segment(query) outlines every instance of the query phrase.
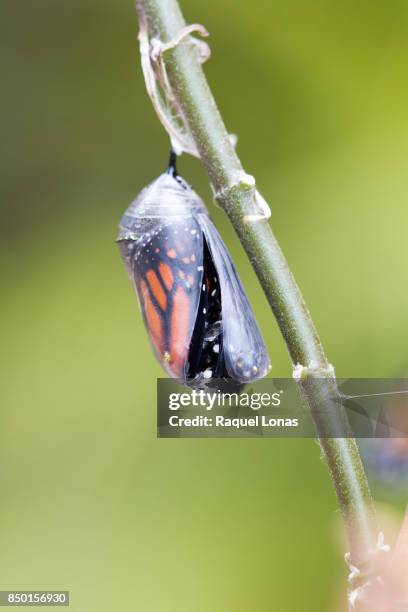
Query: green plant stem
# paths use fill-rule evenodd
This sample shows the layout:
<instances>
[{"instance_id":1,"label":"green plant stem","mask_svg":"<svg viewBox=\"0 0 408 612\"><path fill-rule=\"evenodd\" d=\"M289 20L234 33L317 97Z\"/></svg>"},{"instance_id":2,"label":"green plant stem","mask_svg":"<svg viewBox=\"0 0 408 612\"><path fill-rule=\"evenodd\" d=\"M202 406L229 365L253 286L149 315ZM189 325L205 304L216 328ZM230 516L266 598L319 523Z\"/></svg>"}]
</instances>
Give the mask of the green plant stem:
<instances>
[{"instance_id":1,"label":"green plant stem","mask_svg":"<svg viewBox=\"0 0 408 612\"><path fill-rule=\"evenodd\" d=\"M169 81L174 95L188 125L213 187L216 199L225 210L239 237L257 274L287 345L293 363L311 367L303 371L300 387L313 416L324 457L327 462L344 520L353 561L357 564L366 562L375 546L376 530L372 500L356 442L349 434L348 423L331 369L303 298L269 224L265 221L246 222L243 217L256 209L255 186L244 172L240 161L231 142L199 62L196 50L187 42L182 42L173 49L166 51L164 60ZM166 43L175 38L186 25L176 0L137 0L136 4L140 23L147 27L149 35ZM327 437L327 432L341 437Z\"/></svg>"}]
</instances>

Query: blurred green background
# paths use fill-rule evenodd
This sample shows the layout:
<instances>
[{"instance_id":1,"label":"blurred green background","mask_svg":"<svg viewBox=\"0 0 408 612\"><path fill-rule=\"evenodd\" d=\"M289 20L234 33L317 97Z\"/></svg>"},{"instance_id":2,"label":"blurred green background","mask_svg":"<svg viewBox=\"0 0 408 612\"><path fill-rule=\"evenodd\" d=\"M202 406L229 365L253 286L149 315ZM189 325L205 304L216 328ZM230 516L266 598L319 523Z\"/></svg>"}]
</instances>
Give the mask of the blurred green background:
<instances>
[{"instance_id":1,"label":"blurred green background","mask_svg":"<svg viewBox=\"0 0 408 612\"><path fill-rule=\"evenodd\" d=\"M0 589L70 589L73 611L246 612L332 610L337 588L345 572L335 533L338 516L334 495L316 444L310 440L156 440L155 383L161 372L152 355L131 287L114 243L121 213L141 188L161 172L167 160L168 142L146 96L139 66L136 18L132 0L39 0L25 3L3 0L0 38L2 75L1 238L2 298L1 302L0 553ZM405 0L302 1L184 0L182 5L187 21L204 23L211 33L212 56L205 69L229 130L239 135L238 149L247 171L256 175L260 191L272 205L272 224L307 300L328 353L340 376L396 376L407 373L408 296L406 288L408 113L408 5ZM291 375L287 353L255 277L223 213L213 206L205 174L197 160L182 158L179 171L208 201L211 213L232 252L270 348L275 376ZM377 497L399 507L404 499L397 486L376 488Z\"/></svg>"}]
</instances>

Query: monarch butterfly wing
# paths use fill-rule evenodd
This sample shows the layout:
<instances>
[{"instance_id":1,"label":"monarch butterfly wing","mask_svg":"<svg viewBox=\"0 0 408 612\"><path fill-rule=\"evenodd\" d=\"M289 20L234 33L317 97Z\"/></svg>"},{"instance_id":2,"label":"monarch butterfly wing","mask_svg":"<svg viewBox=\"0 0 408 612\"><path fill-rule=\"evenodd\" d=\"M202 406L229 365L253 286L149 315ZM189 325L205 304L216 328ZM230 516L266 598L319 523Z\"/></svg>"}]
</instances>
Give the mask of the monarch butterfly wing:
<instances>
[{"instance_id":1,"label":"monarch butterfly wing","mask_svg":"<svg viewBox=\"0 0 408 612\"><path fill-rule=\"evenodd\" d=\"M166 220L156 219L137 240L121 239L120 244L121 253L137 292L144 320L156 357L170 376L185 380L188 364L188 354L199 302L202 278L203 240L201 229L194 217L174 216Z\"/></svg>"},{"instance_id":2,"label":"monarch butterfly wing","mask_svg":"<svg viewBox=\"0 0 408 612\"><path fill-rule=\"evenodd\" d=\"M221 291L222 311L223 346L226 367L228 374L233 378L242 382L249 382L261 378L267 374L271 367L268 353L243 287L231 258L223 241L209 217L205 215L199 215L199 219L219 277Z\"/></svg>"}]
</instances>

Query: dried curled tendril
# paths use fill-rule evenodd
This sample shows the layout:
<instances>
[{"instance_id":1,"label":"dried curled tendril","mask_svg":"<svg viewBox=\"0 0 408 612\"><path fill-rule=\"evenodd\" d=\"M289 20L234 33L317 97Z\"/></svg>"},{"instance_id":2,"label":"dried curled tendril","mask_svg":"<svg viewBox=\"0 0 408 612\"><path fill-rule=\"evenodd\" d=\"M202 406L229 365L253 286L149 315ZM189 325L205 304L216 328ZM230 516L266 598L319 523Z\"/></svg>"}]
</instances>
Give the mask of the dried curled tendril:
<instances>
[{"instance_id":1,"label":"dried curled tendril","mask_svg":"<svg viewBox=\"0 0 408 612\"><path fill-rule=\"evenodd\" d=\"M142 20L140 24L139 38L142 67L147 91L159 119L169 136L173 150L177 155L188 153L198 158L200 156L181 108L173 91L167 73L163 55L168 51L175 48L181 43L188 43L196 49L200 63L204 63L209 57L211 52L207 43L190 35L195 32L206 38L210 34L201 24L192 24L185 27L169 42L165 43L154 37L150 38L146 22ZM263 198L255 188L255 181L252 176L244 174L238 177L237 183L242 182L254 190L254 200L255 212L248 213L244 218L244 222L253 222L270 218L271 214L269 207ZM230 134L231 143L235 146L237 139L236 135Z\"/></svg>"},{"instance_id":2,"label":"dried curled tendril","mask_svg":"<svg viewBox=\"0 0 408 612\"><path fill-rule=\"evenodd\" d=\"M210 48L206 43L190 35L195 31L204 37L209 35L206 29L201 24L194 24L184 27L177 36L166 44L156 38L150 38L146 24L142 22L140 26L139 38L142 67L147 91L160 121L170 137L172 149L179 155L184 152L200 157L186 121L176 98L173 93L167 74L163 56L165 52L176 47L182 42L187 42L197 48L199 63L204 63L210 55Z\"/></svg>"}]
</instances>

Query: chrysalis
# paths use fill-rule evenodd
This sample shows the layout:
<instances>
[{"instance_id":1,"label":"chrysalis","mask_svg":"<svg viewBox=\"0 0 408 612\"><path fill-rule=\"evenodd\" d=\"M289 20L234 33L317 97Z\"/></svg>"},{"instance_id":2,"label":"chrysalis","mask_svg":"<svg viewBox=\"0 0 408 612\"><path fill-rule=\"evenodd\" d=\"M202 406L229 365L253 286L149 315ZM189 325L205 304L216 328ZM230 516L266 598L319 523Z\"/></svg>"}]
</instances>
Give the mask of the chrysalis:
<instances>
[{"instance_id":1,"label":"chrysalis","mask_svg":"<svg viewBox=\"0 0 408 612\"><path fill-rule=\"evenodd\" d=\"M225 245L209 217L203 201L177 173L173 153L167 171L143 190L125 212L120 222L119 247L129 275L136 289L145 322L154 351L159 361L169 375L189 384L195 384L210 378L229 378L242 383L247 383L265 376L270 369L269 357L249 303L230 256Z\"/></svg>"}]
</instances>

